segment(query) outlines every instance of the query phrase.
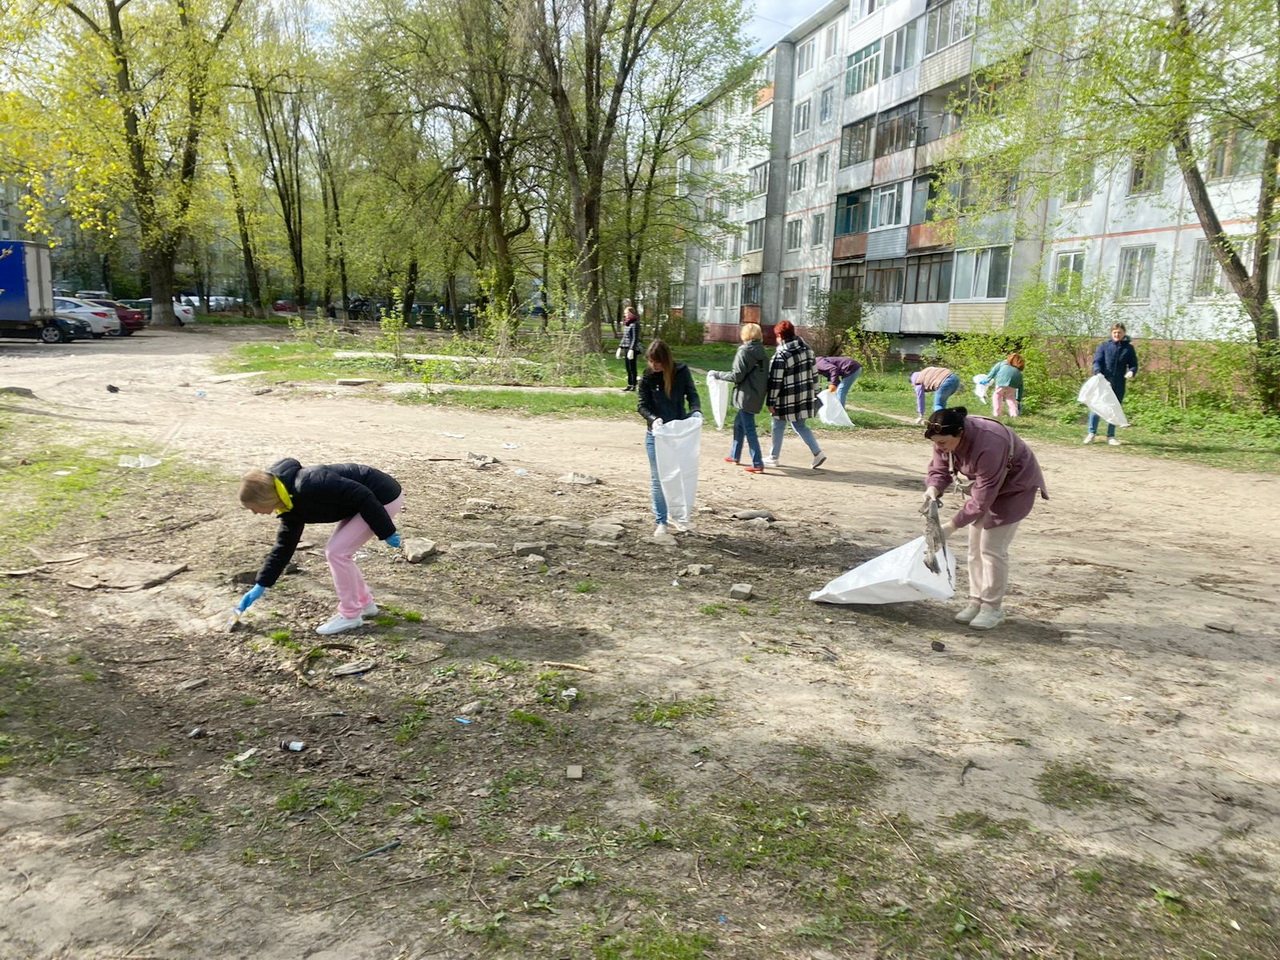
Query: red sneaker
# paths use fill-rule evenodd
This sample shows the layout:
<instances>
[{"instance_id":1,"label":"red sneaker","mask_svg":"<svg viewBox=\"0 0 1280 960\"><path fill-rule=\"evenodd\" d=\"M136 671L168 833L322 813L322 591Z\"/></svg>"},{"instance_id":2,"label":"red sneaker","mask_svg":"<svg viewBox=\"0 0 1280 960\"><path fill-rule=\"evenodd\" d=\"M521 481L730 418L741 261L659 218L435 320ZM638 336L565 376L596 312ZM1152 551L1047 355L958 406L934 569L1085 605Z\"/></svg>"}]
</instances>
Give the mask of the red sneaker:
<instances>
[{"instance_id":1,"label":"red sneaker","mask_svg":"<svg viewBox=\"0 0 1280 960\"><path fill-rule=\"evenodd\" d=\"M737 459L729 456L723 458L725 462L737 464L741 462Z\"/></svg>"},{"instance_id":2,"label":"red sneaker","mask_svg":"<svg viewBox=\"0 0 1280 960\"><path fill-rule=\"evenodd\" d=\"M745 472L754 473L764 473L765 471L764 467L748 466L744 468Z\"/></svg>"}]
</instances>

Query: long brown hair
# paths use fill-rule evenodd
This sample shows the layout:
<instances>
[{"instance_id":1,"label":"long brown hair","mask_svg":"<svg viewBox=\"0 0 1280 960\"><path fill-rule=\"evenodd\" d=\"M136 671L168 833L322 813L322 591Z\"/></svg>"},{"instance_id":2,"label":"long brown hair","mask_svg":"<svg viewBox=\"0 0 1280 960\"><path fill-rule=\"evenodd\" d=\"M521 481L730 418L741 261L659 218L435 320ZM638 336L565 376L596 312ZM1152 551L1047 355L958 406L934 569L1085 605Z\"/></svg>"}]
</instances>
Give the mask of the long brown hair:
<instances>
[{"instance_id":1,"label":"long brown hair","mask_svg":"<svg viewBox=\"0 0 1280 960\"><path fill-rule=\"evenodd\" d=\"M648 347L645 354L646 360L658 366L662 371L664 383L664 391L668 397L673 394L674 386L674 360L667 344L662 339L655 339Z\"/></svg>"}]
</instances>

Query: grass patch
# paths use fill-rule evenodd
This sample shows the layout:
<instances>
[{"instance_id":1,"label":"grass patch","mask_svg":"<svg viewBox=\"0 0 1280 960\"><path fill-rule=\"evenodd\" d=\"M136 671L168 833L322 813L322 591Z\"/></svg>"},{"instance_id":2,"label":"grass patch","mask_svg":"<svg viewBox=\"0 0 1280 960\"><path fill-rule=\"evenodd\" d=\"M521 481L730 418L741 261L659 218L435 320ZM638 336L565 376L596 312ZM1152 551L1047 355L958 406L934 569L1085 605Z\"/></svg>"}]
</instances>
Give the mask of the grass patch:
<instances>
[{"instance_id":1,"label":"grass patch","mask_svg":"<svg viewBox=\"0 0 1280 960\"><path fill-rule=\"evenodd\" d=\"M714 713L716 700L713 696L708 695L690 699L660 702L640 701L633 706L632 719L637 722L670 729L683 720L710 716Z\"/></svg>"},{"instance_id":2,"label":"grass patch","mask_svg":"<svg viewBox=\"0 0 1280 960\"><path fill-rule=\"evenodd\" d=\"M1121 803L1132 799L1130 791L1124 786L1113 781L1103 772L1099 772L1084 764L1068 764L1051 760L1035 780L1041 801L1048 805L1066 809L1080 808L1102 802L1109 803Z\"/></svg>"}]
</instances>

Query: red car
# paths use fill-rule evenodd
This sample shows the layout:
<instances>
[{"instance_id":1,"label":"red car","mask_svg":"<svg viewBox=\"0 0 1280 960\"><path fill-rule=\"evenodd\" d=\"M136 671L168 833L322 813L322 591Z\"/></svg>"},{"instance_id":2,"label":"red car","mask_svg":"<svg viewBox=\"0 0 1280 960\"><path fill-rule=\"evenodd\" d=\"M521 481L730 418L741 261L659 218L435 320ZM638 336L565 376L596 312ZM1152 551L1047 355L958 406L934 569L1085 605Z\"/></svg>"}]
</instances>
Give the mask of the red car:
<instances>
[{"instance_id":1,"label":"red car","mask_svg":"<svg viewBox=\"0 0 1280 960\"><path fill-rule=\"evenodd\" d=\"M146 314L141 310L132 308L113 300L96 298L86 301L98 305L114 309L120 322L119 336L130 336L135 332L145 328L149 322Z\"/></svg>"}]
</instances>

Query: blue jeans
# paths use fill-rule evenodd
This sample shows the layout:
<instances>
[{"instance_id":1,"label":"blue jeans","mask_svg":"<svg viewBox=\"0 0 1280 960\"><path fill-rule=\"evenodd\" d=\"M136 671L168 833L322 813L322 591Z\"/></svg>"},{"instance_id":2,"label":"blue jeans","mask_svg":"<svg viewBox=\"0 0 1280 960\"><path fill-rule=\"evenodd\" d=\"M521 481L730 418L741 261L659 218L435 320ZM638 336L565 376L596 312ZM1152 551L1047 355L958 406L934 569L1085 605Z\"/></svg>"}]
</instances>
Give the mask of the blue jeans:
<instances>
[{"instance_id":1,"label":"blue jeans","mask_svg":"<svg viewBox=\"0 0 1280 960\"><path fill-rule=\"evenodd\" d=\"M733 426L734 437L729 456L734 460L740 460L744 437L752 458L752 466L759 468L763 466L762 453L757 432L756 415L740 409L736 413Z\"/></svg>"},{"instance_id":2,"label":"blue jeans","mask_svg":"<svg viewBox=\"0 0 1280 960\"><path fill-rule=\"evenodd\" d=\"M646 433L646 447L651 473L651 493L654 517L657 524L667 524L667 506L659 478L655 448L655 440L651 431Z\"/></svg>"},{"instance_id":3,"label":"blue jeans","mask_svg":"<svg viewBox=\"0 0 1280 960\"><path fill-rule=\"evenodd\" d=\"M849 376L842 378L835 392L841 406L845 406L848 393L851 387L861 374L862 369L860 368Z\"/></svg>"},{"instance_id":4,"label":"blue jeans","mask_svg":"<svg viewBox=\"0 0 1280 960\"><path fill-rule=\"evenodd\" d=\"M1090 413L1088 420L1088 433L1091 435L1096 435L1101 418L1095 413ZM1110 384L1116 396L1118 401L1122 402L1124 398L1126 387L1126 382L1122 380L1118 385L1114 383ZM1115 424L1108 423L1106 435L1109 438L1114 438L1116 434L1116 428Z\"/></svg>"},{"instance_id":5,"label":"blue jeans","mask_svg":"<svg viewBox=\"0 0 1280 960\"><path fill-rule=\"evenodd\" d=\"M961 381L958 375L953 373L940 384L934 395L932 411L946 409L947 399L961 387Z\"/></svg>"},{"instance_id":6,"label":"blue jeans","mask_svg":"<svg viewBox=\"0 0 1280 960\"><path fill-rule=\"evenodd\" d=\"M806 420L796 420L788 421L774 417L772 421L771 452L771 458L775 460L779 457L786 426L789 424L805 443L813 455L817 456L821 451L819 444L808 426Z\"/></svg>"}]
</instances>

